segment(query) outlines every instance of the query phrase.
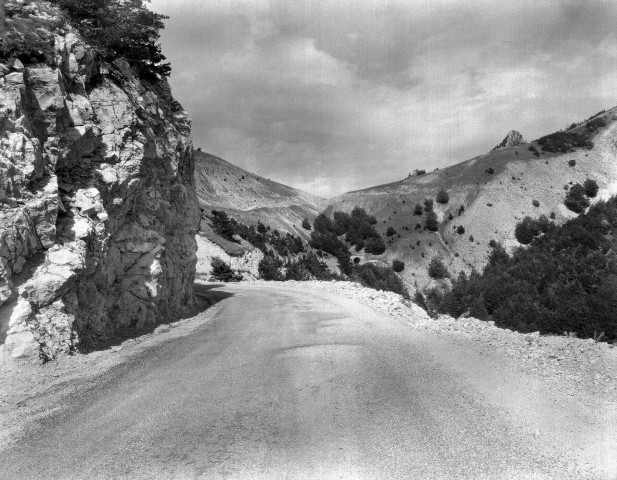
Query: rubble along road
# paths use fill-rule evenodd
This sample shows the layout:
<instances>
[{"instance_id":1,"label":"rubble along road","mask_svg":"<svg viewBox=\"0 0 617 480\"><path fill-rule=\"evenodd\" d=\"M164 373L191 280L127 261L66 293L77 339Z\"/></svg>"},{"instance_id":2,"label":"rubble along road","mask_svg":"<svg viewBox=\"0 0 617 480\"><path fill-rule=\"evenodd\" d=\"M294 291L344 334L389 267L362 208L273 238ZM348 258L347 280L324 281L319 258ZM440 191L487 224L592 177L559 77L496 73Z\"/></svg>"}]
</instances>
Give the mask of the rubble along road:
<instances>
[{"instance_id":1,"label":"rubble along road","mask_svg":"<svg viewBox=\"0 0 617 480\"><path fill-rule=\"evenodd\" d=\"M580 441L581 448L595 437L597 454L615 429L604 421L606 431L587 431L581 416L555 391L542 391L531 378L516 378L500 365L482 365L482 360L432 332L415 331L389 316L340 294L285 284L248 283L216 287L225 298L205 314L212 317L186 337L163 339L155 346L135 353L77 392L60 411L53 413L0 453L0 479L97 479L101 478L306 479L352 478L357 479L594 479L610 477L570 447ZM569 415L582 421L561 429Z\"/></svg>"}]
</instances>

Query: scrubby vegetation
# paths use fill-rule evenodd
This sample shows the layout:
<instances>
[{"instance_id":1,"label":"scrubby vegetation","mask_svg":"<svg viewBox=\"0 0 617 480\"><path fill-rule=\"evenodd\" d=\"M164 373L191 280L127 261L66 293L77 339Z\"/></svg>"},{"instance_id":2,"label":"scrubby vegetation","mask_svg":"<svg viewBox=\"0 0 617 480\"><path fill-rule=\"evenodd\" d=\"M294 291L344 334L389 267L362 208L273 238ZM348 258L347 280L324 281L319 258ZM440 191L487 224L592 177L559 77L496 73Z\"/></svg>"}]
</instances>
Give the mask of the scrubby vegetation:
<instances>
[{"instance_id":1,"label":"scrubby vegetation","mask_svg":"<svg viewBox=\"0 0 617 480\"><path fill-rule=\"evenodd\" d=\"M439 224L437 215L434 211L430 210L432 211L427 212L425 222L426 229L433 232L438 231L439 227Z\"/></svg>"},{"instance_id":2,"label":"scrubby vegetation","mask_svg":"<svg viewBox=\"0 0 617 480\"><path fill-rule=\"evenodd\" d=\"M597 182L591 179L586 179L583 185L585 194L586 195L590 198L595 198L599 190L599 186L598 186Z\"/></svg>"},{"instance_id":3,"label":"scrubby vegetation","mask_svg":"<svg viewBox=\"0 0 617 480\"><path fill-rule=\"evenodd\" d=\"M227 240L236 242L235 235L247 241L260 250L265 254L269 252L268 245L283 257L303 253L305 248L301 238L288 233L282 234L276 230L272 230L270 227L258 222L257 226L248 226L230 217L223 211L212 210L210 218L215 232Z\"/></svg>"},{"instance_id":4,"label":"scrubby vegetation","mask_svg":"<svg viewBox=\"0 0 617 480\"><path fill-rule=\"evenodd\" d=\"M53 33L62 23L61 19L53 16L53 11L40 4L40 10L49 15L48 19L36 18L20 14L24 7L29 8L29 5L21 5L3 0L0 3L0 62L6 62L12 58L17 58L25 64L44 61L51 62L54 57L54 38Z\"/></svg>"},{"instance_id":5,"label":"scrubby vegetation","mask_svg":"<svg viewBox=\"0 0 617 480\"><path fill-rule=\"evenodd\" d=\"M531 240L528 248L517 248L510 257L501 245L493 241L488 263L482 274L474 271L468 276L461 272L451 291L442 296L433 294L431 298L437 310L457 317L470 309L470 314L482 319L493 319L497 325L525 332L538 331L542 333L559 334L575 332L582 338L593 338L603 332L610 342L617 339L617 216L617 200L613 198L606 202L600 202L590 208L589 212L558 226L548 221Z\"/></svg>"},{"instance_id":6,"label":"scrubby vegetation","mask_svg":"<svg viewBox=\"0 0 617 480\"><path fill-rule=\"evenodd\" d=\"M371 263L354 266L351 279L360 283L364 286L378 290L390 291L402 295L406 300L410 298L409 293L401 279L392 269L375 265Z\"/></svg>"},{"instance_id":7,"label":"scrubby vegetation","mask_svg":"<svg viewBox=\"0 0 617 480\"><path fill-rule=\"evenodd\" d=\"M284 279L281 270L283 264L281 260L273 255L267 253L263 258L258 265L258 271L260 276L263 280L272 281L279 281Z\"/></svg>"},{"instance_id":8,"label":"scrubby vegetation","mask_svg":"<svg viewBox=\"0 0 617 480\"><path fill-rule=\"evenodd\" d=\"M591 147L592 143L588 136L583 133L579 134L571 132L556 132L540 138L537 141L543 151L550 152L557 152L566 153L571 151L578 147Z\"/></svg>"},{"instance_id":9,"label":"scrubby vegetation","mask_svg":"<svg viewBox=\"0 0 617 480\"><path fill-rule=\"evenodd\" d=\"M428 273L431 278L436 279L441 279L448 278L450 275L445 265L441 259L435 256L431 261L428 267Z\"/></svg>"},{"instance_id":10,"label":"scrubby vegetation","mask_svg":"<svg viewBox=\"0 0 617 480\"><path fill-rule=\"evenodd\" d=\"M243 278L241 274L233 270L230 265L225 262L219 257L213 257L211 261L212 272L211 274L214 279L222 282L241 281Z\"/></svg>"},{"instance_id":11,"label":"scrubby vegetation","mask_svg":"<svg viewBox=\"0 0 617 480\"><path fill-rule=\"evenodd\" d=\"M577 183L570 188L567 193L564 201L564 205L570 210L576 213L581 213L591 204L586 196L586 190L584 187Z\"/></svg>"},{"instance_id":12,"label":"scrubby vegetation","mask_svg":"<svg viewBox=\"0 0 617 480\"><path fill-rule=\"evenodd\" d=\"M116 59L122 57L131 65L142 78L154 79L167 76L171 73L170 65L166 62L158 42L160 30L164 28L163 20L167 17L150 11L146 6L144 0L49 0L59 7L64 18L58 17L52 9L43 2L1 2L0 13L0 60L5 61L11 58L17 58L25 64L36 62L46 62L51 63L54 58L54 31L68 21L103 60L111 63ZM41 16L30 16L37 10L47 15Z\"/></svg>"},{"instance_id":13,"label":"scrubby vegetation","mask_svg":"<svg viewBox=\"0 0 617 480\"><path fill-rule=\"evenodd\" d=\"M144 0L51 0L65 12L72 25L77 28L86 41L96 49L98 54L107 61L111 62L119 57L126 59L131 66L135 68L140 75L152 78L159 76L168 76L171 72L170 64L165 63L165 58L157 41L160 35L160 30L164 28L163 20L168 17L150 11L145 5Z\"/></svg>"},{"instance_id":14,"label":"scrubby vegetation","mask_svg":"<svg viewBox=\"0 0 617 480\"><path fill-rule=\"evenodd\" d=\"M442 188L438 192L436 196L436 199L438 203L442 204L446 204L448 203L450 198L449 194L446 189Z\"/></svg>"},{"instance_id":15,"label":"scrubby vegetation","mask_svg":"<svg viewBox=\"0 0 617 480\"><path fill-rule=\"evenodd\" d=\"M402 272L405 268L405 264L403 261L396 259L392 261L392 268L394 272L398 273Z\"/></svg>"}]
</instances>

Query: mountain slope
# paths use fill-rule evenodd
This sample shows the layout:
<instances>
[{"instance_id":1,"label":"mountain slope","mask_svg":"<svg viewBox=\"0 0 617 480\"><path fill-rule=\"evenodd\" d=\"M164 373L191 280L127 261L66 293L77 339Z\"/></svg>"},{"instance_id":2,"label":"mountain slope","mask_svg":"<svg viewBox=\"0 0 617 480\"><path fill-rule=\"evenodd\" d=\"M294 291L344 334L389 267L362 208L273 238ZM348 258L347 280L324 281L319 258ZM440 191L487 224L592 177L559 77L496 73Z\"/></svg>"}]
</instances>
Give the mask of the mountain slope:
<instances>
[{"instance_id":1,"label":"mountain slope","mask_svg":"<svg viewBox=\"0 0 617 480\"><path fill-rule=\"evenodd\" d=\"M313 219L327 204L326 200L294 188L272 181L251 173L215 156L199 151L195 151L195 177L197 193L201 208L208 215L212 209L224 210L231 216L246 224L255 224L259 221L281 231L308 237L307 232L301 226L303 218Z\"/></svg>"},{"instance_id":2,"label":"mountain slope","mask_svg":"<svg viewBox=\"0 0 617 480\"><path fill-rule=\"evenodd\" d=\"M413 284L416 280L421 288L429 282L425 269L433 256L443 257L452 273L485 265L491 238L502 242L509 248L519 245L514 236L514 225L527 215L535 218L543 214L549 216L554 211L555 221L561 222L576 215L562 204L566 194L565 184L582 183L588 178L596 180L600 188L598 198L605 198L617 192L617 148L615 144L617 139L617 109L612 109L595 118L603 118L608 125L597 130L592 149L579 148L567 153L540 152L537 157L529 149L531 145L541 150L537 141L498 149L444 169L393 183L347 193L333 199L329 204L328 211L340 210L349 211L357 204L378 218L378 230L384 237L387 228L392 225L398 233L389 240L387 252L378 258L388 262L395 258L403 259L408 267L401 273L407 282ZM435 199L438 190L446 188L450 198L446 205L435 202L435 210L440 222L439 231L434 233L424 230L426 214L414 215L414 206L427 198ZM580 133L586 128L584 123L567 132ZM456 233L459 226L464 228L464 234ZM464 206L464 212L459 216L459 206ZM534 206L533 200L539 201L539 206ZM418 223L423 229L415 230Z\"/></svg>"}]
</instances>

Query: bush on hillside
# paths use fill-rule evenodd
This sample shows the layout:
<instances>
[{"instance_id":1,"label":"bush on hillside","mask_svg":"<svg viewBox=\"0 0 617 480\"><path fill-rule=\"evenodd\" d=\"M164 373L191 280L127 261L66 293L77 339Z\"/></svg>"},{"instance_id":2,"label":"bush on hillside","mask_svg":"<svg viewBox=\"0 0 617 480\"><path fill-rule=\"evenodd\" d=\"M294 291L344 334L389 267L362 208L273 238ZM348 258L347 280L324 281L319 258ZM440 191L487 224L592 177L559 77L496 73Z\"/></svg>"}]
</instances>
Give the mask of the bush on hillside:
<instances>
[{"instance_id":1,"label":"bush on hillside","mask_svg":"<svg viewBox=\"0 0 617 480\"><path fill-rule=\"evenodd\" d=\"M423 209L421 205L420 204L416 204L414 208L414 215L421 216L423 213Z\"/></svg>"},{"instance_id":2,"label":"bush on hillside","mask_svg":"<svg viewBox=\"0 0 617 480\"><path fill-rule=\"evenodd\" d=\"M597 182L591 179L586 179L583 185L585 194L586 195L590 198L595 198L599 190L599 186L598 186Z\"/></svg>"},{"instance_id":3,"label":"bush on hillside","mask_svg":"<svg viewBox=\"0 0 617 480\"><path fill-rule=\"evenodd\" d=\"M125 58L137 71L143 78L155 79L159 76L169 76L171 69L169 63L165 63L165 58L157 41L164 26L163 20L167 18L163 15L152 12L145 5L143 0L53 0L68 16L72 24L90 45L92 45L103 58L110 63L119 57Z\"/></svg>"},{"instance_id":4,"label":"bush on hillside","mask_svg":"<svg viewBox=\"0 0 617 480\"><path fill-rule=\"evenodd\" d=\"M302 226L305 230L309 230L310 231L312 227L310 221L306 218L304 218L302 222Z\"/></svg>"},{"instance_id":5,"label":"bush on hillside","mask_svg":"<svg viewBox=\"0 0 617 480\"><path fill-rule=\"evenodd\" d=\"M394 272L399 273L403 271L405 267L405 263L403 261L396 259L392 261L392 270L393 268Z\"/></svg>"},{"instance_id":6,"label":"bush on hillside","mask_svg":"<svg viewBox=\"0 0 617 480\"><path fill-rule=\"evenodd\" d=\"M603 331L608 341L617 341L617 268L616 239L608 233L617 230L617 200L612 198L606 202L599 202L583 214L559 226L550 223L545 234L534 239L526 249L518 248L510 258L502 252L490 254L489 258L493 257L481 275L477 273L456 280L451 291L446 294L439 310L455 317L478 302L486 309L486 315L480 318L494 320L497 325L523 332L539 331L550 334L561 334L565 331L578 333L580 338L591 338Z\"/></svg>"},{"instance_id":7,"label":"bush on hillside","mask_svg":"<svg viewBox=\"0 0 617 480\"><path fill-rule=\"evenodd\" d=\"M526 216L522 221L516 224L515 229L515 237L518 242L524 245L530 244L534 237L538 236L540 233L540 229L537 223L530 217Z\"/></svg>"},{"instance_id":8,"label":"bush on hillside","mask_svg":"<svg viewBox=\"0 0 617 480\"><path fill-rule=\"evenodd\" d=\"M538 144L540 144L543 151L550 152L556 152L567 153L577 147L591 147L591 142L586 135L569 132L556 132L545 136L537 140Z\"/></svg>"},{"instance_id":9,"label":"bush on hillside","mask_svg":"<svg viewBox=\"0 0 617 480\"><path fill-rule=\"evenodd\" d=\"M364 263L366 264L353 266L352 280L360 283L364 286L377 290L390 291L402 295L405 299L409 299L409 293L401 279L392 269L375 265L371 263Z\"/></svg>"},{"instance_id":10,"label":"bush on hillside","mask_svg":"<svg viewBox=\"0 0 617 480\"><path fill-rule=\"evenodd\" d=\"M436 196L436 199L438 203L442 204L446 204L448 203L450 198L448 192L443 188L441 189L440 189Z\"/></svg>"},{"instance_id":11,"label":"bush on hillside","mask_svg":"<svg viewBox=\"0 0 617 480\"><path fill-rule=\"evenodd\" d=\"M435 232L439 230L439 224L437 215L434 211L430 211L426 214L425 225L427 229L427 230Z\"/></svg>"},{"instance_id":12,"label":"bush on hillside","mask_svg":"<svg viewBox=\"0 0 617 480\"><path fill-rule=\"evenodd\" d=\"M382 237L376 238L370 238L365 241L365 252L371 254L376 255L380 255L384 253L386 249L385 244L381 238Z\"/></svg>"},{"instance_id":13,"label":"bush on hillside","mask_svg":"<svg viewBox=\"0 0 617 480\"><path fill-rule=\"evenodd\" d=\"M427 198L426 200L425 198L423 202L424 206L424 210L427 212L432 212L434 208L434 203L432 199Z\"/></svg>"},{"instance_id":14,"label":"bush on hillside","mask_svg":"<svg viewBox=\"0 0 617 480\"><path fill-rule=\"evenodd\" d=\"M569 189L563 204L570 210L576 213L583 213L590 203L585 194L585 188L577 183Z\"/></svg>"},{"instance_id":15,"label":"bush on hillside","mask_svg":"<svg viewBox=\"0 0 617 480\"><path fill-rule=\"evenodd\" d=\"M236 232L236 222L228 216L226 212L222 211L212 210L211 213L210 219L212 223L214 231L219 235L227 239L227 240L234 241L233 236Z\"/></svg>"},{"instance_id":16,"label":"bush on hillside","mask_svg":"<svg viewBox=\"0 0 617 480\"><path fill-rule=\"evenodd\" d=\"M278 281L283 280L283 276L281 270L282 266L282 262L277 258L273 256L269 255L265 255L258 265L258 272L260 276L263 280L272 281Z\"/></svg>"},{"instance_id":17,"label":"bush on hillside","mask_svg":"<svg viewBox=\"0 0 617 480\"><path fill-rule=\"evenodd\" d=\"M465 229L464 226L460 225L459 225L456 230L459 235L463 235L465 233Z\"/></svg>"},{"instance_id":18,"label":"bush on hillside","mask_svg":"<svg viewBox=\"0 0 617 480\"><path fill-rule=\"evenodd\" d=\"M242 275L232 269L230 265L223 261L220 257L216 256L211 259L211 265L212 269L211 276L216 280L224 282L231 282L240 281L243 279Z\"/></svg>"},{"instance_id":19,"label":"bush on hillside","mask_svg":"<svg viewBox=\"0 0 617 480\"><path fill-rule=\"evenodd\" d=\"M435 279L439 279L448 278L450 275L445 265L441 259L437 257L433 257L428 267L428 273L431 278Z\"/></svg>"},{"instance_id":20,"label":"bush on hillside","mask_svg":"<svg viewBox=\"0 0 617 480\"><path fill-rule=\"evenodd\" d=\"M386 231L386 236L391 237L395 235L396 235L397 232L396 231L392 226L389 226Z\"/></svg>"},{"instance_id":21,"label":"bush on hillside","mask_svg":"<svg viewBox=\"0 0 617 480\"><path fill-rule=\"evenodd\" d=\"M532 199L532 204L534 207L538 207L540 206L540 202L538 200L534 199L533 201Z\"/></svg>"}]
</instances>

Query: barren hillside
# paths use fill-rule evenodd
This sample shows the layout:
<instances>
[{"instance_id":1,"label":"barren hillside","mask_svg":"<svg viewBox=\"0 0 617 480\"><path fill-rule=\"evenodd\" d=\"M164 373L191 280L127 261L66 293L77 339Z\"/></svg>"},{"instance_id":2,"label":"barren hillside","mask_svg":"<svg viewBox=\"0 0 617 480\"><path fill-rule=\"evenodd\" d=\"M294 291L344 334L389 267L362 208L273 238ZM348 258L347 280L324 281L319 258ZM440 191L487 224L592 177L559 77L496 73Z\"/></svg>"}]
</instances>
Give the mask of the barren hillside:
<instances>
[{"instance_id":1,"label":"barren hillside","mask_svg":"<svg viewBox=\"0 0 617 480\"><path fill-rule=\"evenodd\" d=\"M247 224L254 224L260 221L282 231L307 237L307 232L301 227L302 219L306 217L312 220L327 204L326 200L299 190L264 178L248 172L217 157L200 151L195 151L195 176L197 192L201 208L207 213L213 209L224 210L231 216Z\"/></svg>"},{"instance_id":2,"label":"barren hillside","mask_svg":"<svg viewBox=\"0 0 617 480\"><path fill-rule=\"evenodd\" d=\"M608 125L599 129L593 139L593 149L578 148L568 153L543 152L536 141L498 149L444 169L413 177L397 182L343 194L330 202L328 211L338 210L349 211L357 204L379 219L377 227L384 238L387 227L392 226L397 232L388 244L386 253L378 257L387 263L396 258L404 260L407 266L402 274L405 280L412 285L416 280L421 288L428 283L426 268L433 256L443 257L452 273L484 265L489 249L489 240L494 239L512 248L518 245L514 237L514 225L527 215L536 218L543 214L550 217L554 211L555 221L561 222L575 215L564 206L563 201L567 192L565 186L591 179L597 181L600 191L595 201L617 193L617 121L617 107L594 118L603 118ZM426 214L414 215L414 206L427 198L435 199L437 191L446 188L450 198L447 204L434 203L440 224L439 231L434 233L424 230ZM578 133L585 129L584 123L567 132ZM533 145L540 153L537 157L529 148ZM464 234L456 233L459 226L464 227ZM464 206L464 212L459 216L459 207Z\"/></svg>"}]
</instances>

